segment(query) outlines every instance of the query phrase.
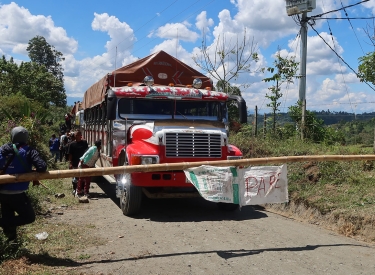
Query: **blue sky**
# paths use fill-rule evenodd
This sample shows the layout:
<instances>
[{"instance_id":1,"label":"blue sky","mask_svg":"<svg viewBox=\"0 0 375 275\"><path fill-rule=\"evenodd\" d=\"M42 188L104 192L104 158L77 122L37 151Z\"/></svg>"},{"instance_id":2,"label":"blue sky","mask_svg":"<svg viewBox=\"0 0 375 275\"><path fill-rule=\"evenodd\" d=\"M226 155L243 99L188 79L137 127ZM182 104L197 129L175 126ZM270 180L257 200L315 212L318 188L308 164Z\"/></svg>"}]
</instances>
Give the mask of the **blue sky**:
<instances>
[{"instance_id":1,"label":"blue sky","mask_svg":"<svg viewBox=\"0 0 375 275\"><path fill-rule=\"evenodd\" d=\"M208 45L214 45L219 37L242 37L244 28L249 37L256 42L260 60L256 65L263 67L272 66L274 55L279 47L284 55L300 57L298 34L299 28L291 17L286 16L285 0L196 0L112 1L32 0L6 1L0 0L0 55L4 55L8 58L12 56L19 62L23 60L28 61L26 49L28 41L37 35L44 36L48 42L64 54L66 59L64 63L65 86L69 104L82 99L85 91L99 79L109 72L113 70L159 50L163 50L194 67L192 55L198 53L202 38L202 29L206 35ZM316 33L309 27L308 38L307 89L306 93L307 109L316 110L346 111L352 113L374 112L375 91L365 84L359 82L354 73L343 63L336 56ZM334 20L317 20L314 27L323 38L334 47L339 54L355 71L358 67L358 58L374 50L364 30L368 26L374 26L373 20L338 19ZM257 106L261 113L270 111L265 95L270 84L261 80L267 76L259 73L242 75L233 85L251 85L241 90L250 112ZM311 16L361 2L355 0L316 0L316 9L307 15ZM370 1L345 9L350 18L371 17L375 14L375 0ZM280 110L286 112L288 107L298 101L298 79L294 84L284 87ZM345 12L342 11L328 14L328 18L346 18ZM333 30L331 37L329 27Z\"/></svg>"}]
</instances>

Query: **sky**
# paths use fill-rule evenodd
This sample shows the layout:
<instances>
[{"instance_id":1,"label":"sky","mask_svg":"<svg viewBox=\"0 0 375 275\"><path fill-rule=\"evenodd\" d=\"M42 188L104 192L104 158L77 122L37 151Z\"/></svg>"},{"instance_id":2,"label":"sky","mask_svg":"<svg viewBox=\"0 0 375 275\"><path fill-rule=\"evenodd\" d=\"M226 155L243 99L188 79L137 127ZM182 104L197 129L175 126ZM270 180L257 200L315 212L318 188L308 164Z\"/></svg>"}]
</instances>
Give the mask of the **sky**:
<instances>
[{"instance_id":1,"label":"sky","mask_svg":"<svg viewBox=\"0 0 375 275\"><path fill-rule=\"evenodd\" d=\"M245 30L249 41L254 41L254 46L259 56L259 62L252 64L253 72L243 73L232 85L239 86L250 113L257 106L260 113L272 111L267 105L270 101L265 97L271 84L261 80L270 76L255 70L274 66L275 55L279 51L283 57L294 57L300 62L300 28L291 16L287 16L285 0L172 0L134 1L114 0L110 1L34 0L5 1L0 0L0 54L8 58L13 57L16 62L29 61L26 50L29 40L38 35L44 37L48 43L64 54L65 60L62 64L64 69L64 80L68 105L73 105L75 101L82 101L84 93L91 85L111 71L158 51L163 50L196 69L192 56L199 54L204 37L207 45L213 49L218 41L224 37L228 41L236 41L244 36ZM314 30L308 26L307 53L306 102L308 110L359 113L374 112L375 98L375 87L371 84L361 83L355 73L358 69L358 58L374 51L368 35L369 31L374 36L374 28L375 0L371 0L346 9L326 14L327 20L315 20ZM361 2L361 0L316 0L316 8L306 15L312 16L332 11ZM283 87L279 110L286 113L289 106L295 105L299 98L299 79L295 79L294 83ZM348 66L329 48L328 43L349 66Z\"/></svg>"}]
</instances>

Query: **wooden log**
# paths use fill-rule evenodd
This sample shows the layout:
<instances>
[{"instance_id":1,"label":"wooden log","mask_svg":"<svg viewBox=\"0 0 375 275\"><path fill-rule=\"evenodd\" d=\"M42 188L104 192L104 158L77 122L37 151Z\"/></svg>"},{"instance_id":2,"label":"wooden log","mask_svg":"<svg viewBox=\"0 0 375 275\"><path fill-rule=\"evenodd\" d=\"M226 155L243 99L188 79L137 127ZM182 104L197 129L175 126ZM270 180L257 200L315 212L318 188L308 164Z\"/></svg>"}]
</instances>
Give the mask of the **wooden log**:
<instances>
[{"instance_id":1,"label":"wooden log","mask_svg":"<svg viewBox=\"0 0 375 275\"><path fill-rule=\"evenodd\" d=\"M62 170L49 171L42 173L33 172L29 173L9 175L0 175L0 184L47 179L57 179L74 177L97 176L138 172L149 172L164 171L183 170L204 165L217 166L244 166L265 165L289 163L293 162L322 161L358 161L375 160L375 155L312 155L310 156L290 156L278 157L260 158L214 161L191 162L171 163L144 165L123 166L111 167L90 168L84 169Z\"/></svg>"}]
</instances>

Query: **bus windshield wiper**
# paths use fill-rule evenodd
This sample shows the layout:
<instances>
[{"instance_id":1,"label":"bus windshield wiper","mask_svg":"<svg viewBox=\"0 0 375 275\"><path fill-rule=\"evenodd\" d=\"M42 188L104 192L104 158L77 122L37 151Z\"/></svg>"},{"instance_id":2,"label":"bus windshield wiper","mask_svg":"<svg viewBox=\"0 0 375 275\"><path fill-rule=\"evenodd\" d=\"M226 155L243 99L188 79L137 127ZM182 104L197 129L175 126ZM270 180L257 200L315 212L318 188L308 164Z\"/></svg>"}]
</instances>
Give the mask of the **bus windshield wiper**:
<instances>
[{"instance_id":1,"label":"bus windshield wiper","mask_svg":"<svg viewBox=\"0 0 375 275\"><path fill-rule=\"evenodd\" d=\"M177 113L184 117L187 121L189 119L184 115L178 111L177 112Z\"/></svg>"}]
</instances>

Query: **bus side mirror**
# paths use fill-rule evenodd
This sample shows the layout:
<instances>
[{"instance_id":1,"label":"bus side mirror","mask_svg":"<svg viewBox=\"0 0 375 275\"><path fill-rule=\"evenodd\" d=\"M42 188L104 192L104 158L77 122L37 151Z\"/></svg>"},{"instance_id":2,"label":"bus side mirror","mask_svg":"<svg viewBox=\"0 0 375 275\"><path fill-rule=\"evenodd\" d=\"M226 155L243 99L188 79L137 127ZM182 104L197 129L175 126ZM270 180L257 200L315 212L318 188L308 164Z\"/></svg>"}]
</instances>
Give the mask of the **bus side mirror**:
<instances>
[{"instance_id":1,"label":"bus side mirror","mask_svg":"<svg viewBox=\"0 0 375 275\"><path fill-rule=\"evenodd\" d=\"M113 90L111 89L109 89L107 95L107 119L110 120L115 120L116 118L117 102L117 98Z\"/></svg>"},{"instance_id":2,"label":"bus side mirror","mask_svg":"<svg viewBox=\"0 0 375 275\"><path fill-rule=\"evenodd\" d=\"M237 103L239 114L239 122L242 124L247 123L247 110L246 101L240 96L234 95L230 95L229 98L229 100L235 100Z\"/></svg>"}]
</instances>

